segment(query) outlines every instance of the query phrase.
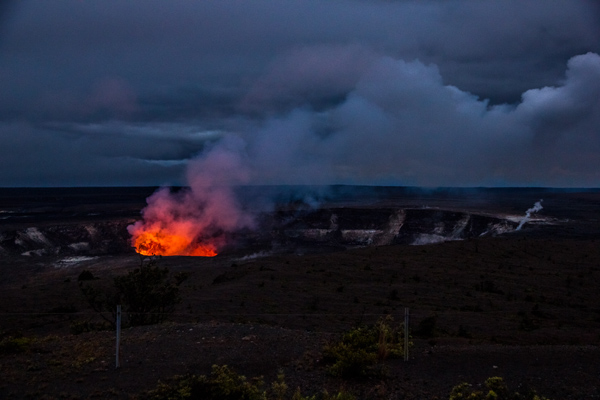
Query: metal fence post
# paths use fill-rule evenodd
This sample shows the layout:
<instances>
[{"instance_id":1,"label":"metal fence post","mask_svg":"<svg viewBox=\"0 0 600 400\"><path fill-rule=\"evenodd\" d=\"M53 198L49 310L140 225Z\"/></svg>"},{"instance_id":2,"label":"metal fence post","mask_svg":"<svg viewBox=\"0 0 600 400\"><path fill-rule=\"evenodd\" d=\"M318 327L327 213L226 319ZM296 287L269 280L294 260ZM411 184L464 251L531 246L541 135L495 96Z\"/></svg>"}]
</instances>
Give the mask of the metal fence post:
<instances>
[{"instance_id":1,"label":"metal fence post","mask_svg":"<svg viewBox=\"0 0 600 400\"><path fill-rule=\"evenodd\" d=\"M404 361L408 361L409 357L409 308L405 308L404 332Z\"/></svg>"},{"instance_id":2,"label":"metal fence post","mask_svg":"<svg viewBox=\"0 0 600 400\"><path fill-rule=\"evenodd\" d=\"M121 321L121 305L117 305L116 322L116 368L120 367L119 355L120 347L120 343Z\"/></svg>"}]
</instances>

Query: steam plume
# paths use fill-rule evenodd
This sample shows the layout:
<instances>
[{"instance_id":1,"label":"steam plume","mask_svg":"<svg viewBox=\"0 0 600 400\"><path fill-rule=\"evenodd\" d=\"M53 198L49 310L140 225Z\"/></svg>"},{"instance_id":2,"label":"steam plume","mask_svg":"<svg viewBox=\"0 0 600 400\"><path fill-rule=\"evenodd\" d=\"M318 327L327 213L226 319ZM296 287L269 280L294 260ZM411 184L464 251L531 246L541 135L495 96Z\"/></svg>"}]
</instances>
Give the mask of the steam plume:
<instances>
[{"instance_id":1,"label":"steam plume","mask_svg":"<svg viewBox=\"0 0 600 400\"><path fill-rule=\"evenodd\" d=\"M128 231L132 236L132 243L139 253L149 255L175 255L214 256L225 244L227 234L245 227L251 227L254 223L252 216L241 208L233 192L233 185L243 183L248 179L239 148L241 142L228 137L189 164L187 176L189 187L176 192L166 188L160 189L147 199L148 206L142 211L143 219L128 227Z\"/></svg>"},{"instance_id":2,"label":"steam plume","mask_svg":"<svg viewBox=\"0 0 600 400\"><path fill-rule=\"evenodd\" d=\"M521 229L524 224L529 221L532 213L536 213L542 209L543 208L541 204L542 201L543 203L543 199L540 199L539 201L535 203L533 207L532 207L527 210L525 215L521 220L517 228L516 229L517 231Z\"/></svg>"},{"instance_id":3,"label":"steam plume","mask_svg":"<svg viewBox=\"0 0 600 400\"><path fill-rule=\"evenodd\" d=\"M425 186L458 185L506 184L516 178L521 184L549 179L547 170L558 171L552 178L557 187L564 181L573 186L572 176L581 176L582 182L599 182L598 168L588 168L598 164L599 134L600 56L593 52L569 59L565 80L559 86L527 90L518 106L491 105L472 94L445 84L437 66L383 56L377 58L369 54L364 64L339 83L336 90L347 90L344 98L319 111L307 105L265 117L260 121L232 121L226 130L231 133L188 164L187 183L190 188L175 193L163 188L148 199L148 206L143 212L144 219L128 228L138 249L171 255L205 253L214 255L225 243L227 233L253 226L253 217L241 207L234 196L232 185L247 184L395 184ZM534 213L542 209L541 200L526 212L516 230L521 229ZM280 100L280 92L264 89L261 102ZM273 82L280 82L281 68L295 65L290 62L278 67ZM318 68L312 73L302 76L309 81L321 75ZM198 250L198 243L208 244L208 250ZM325 51L314 51L314 57L324 57ZM549 161L560 163L561 168L553 168ZM177 243L167 246L166 237Z\"/></svg>"}]
</instances>

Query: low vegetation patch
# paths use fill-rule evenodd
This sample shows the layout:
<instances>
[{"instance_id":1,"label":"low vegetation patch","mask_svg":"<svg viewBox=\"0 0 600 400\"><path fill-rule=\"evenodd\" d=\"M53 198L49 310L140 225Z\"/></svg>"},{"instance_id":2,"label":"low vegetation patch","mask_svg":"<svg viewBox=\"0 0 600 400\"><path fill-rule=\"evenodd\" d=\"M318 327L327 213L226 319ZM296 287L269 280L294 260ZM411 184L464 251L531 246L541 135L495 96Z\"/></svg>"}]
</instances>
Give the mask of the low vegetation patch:
<instances>
[{"instance_id":1,"label":"low vegetation patch","mask_svg":"<svg viewBox=\"0 0 600 400\"><path fill-rule=\"evenodd\" d=\"M303 396L299 387L290 396L283 372L279 374L276 381L271 384L270 389L266 389L263 378L257 377L250 379L238 374L226 365L221 366L213 365L210 376L203 375L199 376L194 375L176 376L172 378L167 382L160 382L156 388L148 392L142 398L146 400L281 400L285 399L300 400L355 400L355 397L345 391L341 391L331 396L326 390L320 394L307 397Z\"/></svg>"},{"instance_id":2,"label":"low vegetation patch","mask_svg":"<svg viewBox=\"0 0 600 400\"><path fill-rule=\"evenodd\" d=\"M509 390L502 377L490 377L485 382L486 390L480 390L476 389L471 385L467 383L462 383L454 387L451 392L449 399L452 400L549 400L548 398L539 396L532 390L527 390L522 393Z\"/></svg>"},{"instance_id":3,"label":"low vegetation patch","mask_svg":"<svg viewBox=\"0 0 600 400\"><path fill-rule=\"evenodd\" d=\"M282 371L278 374L277 379L267 388L262 377L247 379L244 375L239 375L232 369L226 365L213 365L211 374L198 376L194 375L175 376L165 382L159 382L156 388L140 396L144 400L286 400L356 400L356 396L344 390L331 394L324 390L317 394L304 396L299 387L294 391L290 391ZM454 387L449 395L449 400L551 400L547 398L537 395L534 390L526 390L521 393L509 389L501 377L490 377L485 382L485 389L478 389L467 383L462 383Z\"/></svg>"},{"instance_id":4,"label":"low vegetation patch","mask_svg":"<svg viewBox=\"0 0 600 400\"><path fill-rule=\"evenodd\" d=\"M6 355L22 353L27 352L34 341L34 339L26 337L14 337L11 336L3 338L0 342L0 355Z\"/></svg>"},{"instance_id":5,"label":"low vegetation patch","mask_svg":"<svg viewBox=\"0 0 600 400\"><path fill-rule=\"evenodd\" d=\"M404 329L393 325L393 319L390 315L382 318L375 324L371 326L362 326L354 328L347 332L336 342L326 345L323 351L325 362L329 364L328 371L331 375L347 378L352 378L385 375L383 362L389 357L399 358L404 356Z\"/></svg>"},{"instance_id":6,"label":"low vegetation patch","mask_svg":"<svg viewBox=\"0 0 600 400\"><path fill-rule=\"evenodd\" d=\"M168 269L159 267L156 263L156 259L152 259L144 265L143 260L140 266L123 276L114 277L112 286L104 286L97 282L92 283L87 279L82 280L80 275L79 284L82 293L89 304L111 327L115 327L117 305L122 305L125 317L124 326L136 326L154 324L165 321L173 312L176 305L181 301L178 286L187 279L186 275L178 274L175 278L175 282L170 282ZM84 330L90 326L75 327L75 331Z\"/></svg>"}]
</instances>

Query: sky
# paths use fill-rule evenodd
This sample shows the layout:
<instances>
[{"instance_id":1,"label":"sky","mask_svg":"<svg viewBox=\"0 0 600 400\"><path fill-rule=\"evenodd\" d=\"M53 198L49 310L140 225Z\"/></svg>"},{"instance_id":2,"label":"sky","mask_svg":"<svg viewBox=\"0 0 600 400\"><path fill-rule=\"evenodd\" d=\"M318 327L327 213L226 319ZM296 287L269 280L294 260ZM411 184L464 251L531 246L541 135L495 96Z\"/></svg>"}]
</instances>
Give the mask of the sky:
<instances>
[{"instance_id":1,"label":"sky","mask_svg":"<svg viewBox=\"0 0 600 400\"><path fill-rule=\"evenodd\" d=\"M207 0L203 1L121 0L4 1L0 7L0 186L116 186L214 184L339 184L426 186L503 186L600 187L600 2L593 0L456 0L395 1L391 0Z\"/></svg>"}]
</instances>

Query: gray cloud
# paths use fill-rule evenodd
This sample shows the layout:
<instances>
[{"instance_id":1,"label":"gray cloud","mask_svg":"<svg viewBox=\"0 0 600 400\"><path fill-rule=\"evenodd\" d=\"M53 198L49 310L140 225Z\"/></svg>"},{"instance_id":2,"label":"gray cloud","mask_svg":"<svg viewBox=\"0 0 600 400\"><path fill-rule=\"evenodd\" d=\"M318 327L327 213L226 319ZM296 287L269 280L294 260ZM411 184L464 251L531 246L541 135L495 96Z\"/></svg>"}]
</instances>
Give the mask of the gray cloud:
<instances>
[{"instance_id":1,"label":"gray cloud","mask_svg":"<svg viewBox=\"0 0 600 400\"><path fill-rule=\"evenodd\" d=\"M246 111L263 113L270 110L279 110L307 104L315 105L328 100L336 100L346 95L356 84L360 77L375 59L376 55L369 49L356 44L339 46L323 45L308 47L295 48L277 58L270 64L265 73L252 86L247 94L242 100L241 109Z\"/></svg>"},{"instance_id":2,"label":"gray cloud","mask_svg":"<svg viewBox=\"0 0 600 400\"><path fill-rule=\"evenodd\" d=\"M598 185L598 122L595 57L600 51L600 6L594 0L540 2L536 0L430 1L265 1L240 2L231 0L166 3L158 0L85 2L70 0L42 3L24 0L0 9L0 185L122 184L181 183L184 164L226 132L242 137L256 181L297 181L464 185L481 184ZM220 132L216 137L194 132Z\"/></svg>"},{"instance_id":3,"label":"gray cloud","mask_svg":"<svg viewBox=\"0 0 600 400\"><path fill-rule=\"evenodd\" d=\"M526 91L518 105L490 105L488 101L444 83L437 67L416 61L408 62L387 57L379 58L363 75L343 103L323 114L307 109L298 109L285 116L270 120L258 131L246 134L252 168L258 181L291 183L298 182L388 183L409 185L450 186L508 185L595 186L600 178L600 133L597 127L600 121L600 55L590 53L572 58L569 62L565 80L560 85ZM320 134L322 124L328 125L327 135Z\"/></svg>"},{"instance_id":4,"label":"gray cloud","mask_svg":"<svg viewBox=\"0 0 600 400\"><path fill-rule=\"evenodd\" d=\"M218 131L204 130L199 126L183 124L125 124L121 122L110 121L102 124L56 124L38 125L22 122L0 123L0 147L3 151L0 160L0 181L5 186L77 186L180 184L184 181L186 162L202 152L206 144L218 140L223 134Z\"/></svg>"}]
</instances>

